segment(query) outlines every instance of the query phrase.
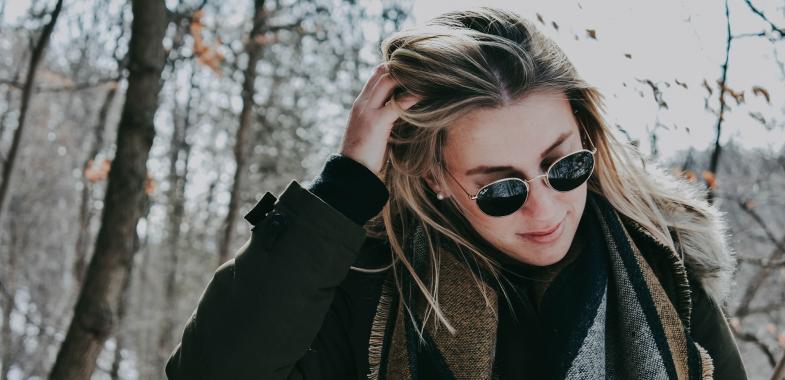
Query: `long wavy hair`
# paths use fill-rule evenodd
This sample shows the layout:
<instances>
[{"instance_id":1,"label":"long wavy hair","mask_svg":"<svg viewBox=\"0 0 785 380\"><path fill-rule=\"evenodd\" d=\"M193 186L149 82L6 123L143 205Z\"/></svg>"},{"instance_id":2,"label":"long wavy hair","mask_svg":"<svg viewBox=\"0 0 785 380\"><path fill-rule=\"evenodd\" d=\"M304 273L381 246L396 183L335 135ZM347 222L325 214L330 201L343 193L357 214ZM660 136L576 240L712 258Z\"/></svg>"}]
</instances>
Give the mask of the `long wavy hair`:
<instances>
[{"instance_id":1,"label":"long wavy hair","mask_svg":"<svg viewBox=\"0 0 785 380\"><path fill-rule=\"evenodd\" d=\"M394 271L408 270L426 302L423 327L432 313L452 333L456 332L438 304L439 262L447 247L472 260L498 280L501 266L486 253L492 248L472 228L452 198L438 201L424 179L430 176L447 189L446 174L443 163L443 143L454 122L463 116L482 108L499 108L513 103L537 89L560 90L567 98L582 131L586 131L597 149L595 170L588 182L588 190L604 197L621 213L635 221L660 242L677 252L673 237L677 238L688 265L701 271L716 291L711 294L720 297L727 293L728 276L735 264L724 251L728 248L723 240L707 238L722 228L719 211L705 201L705 191L652 162L647 163L635 146L615 139L601 113L604 109L603 97L597 89L581 78L563 51L550 39L537 30L533 22L505 9L480 7L445 13L432 19L422 26L395 32L382 42L381 50L391 76L401 84L393 93L393 101L409 92L422 99L408 110L401 110L401 117L394 123L386 156L387 161L380 174L390 193L389 201L379 215L365 225L369 236L386 239L391 249ZM405 239L411 235L417 223L423 227L431 263L427 279L417 275L405 251ZM399 292L400 283L395 276Z\"/></svg>"}]
</instances>

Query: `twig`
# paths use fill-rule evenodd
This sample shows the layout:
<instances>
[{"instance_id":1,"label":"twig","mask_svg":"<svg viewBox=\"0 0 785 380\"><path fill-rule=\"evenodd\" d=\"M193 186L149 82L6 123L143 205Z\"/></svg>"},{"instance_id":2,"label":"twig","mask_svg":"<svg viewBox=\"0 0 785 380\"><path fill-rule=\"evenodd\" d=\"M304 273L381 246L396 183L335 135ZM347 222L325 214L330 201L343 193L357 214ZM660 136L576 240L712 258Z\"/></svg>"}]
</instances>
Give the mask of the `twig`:
<instances>
[{"instance_id":1,"label":"twig","mask_svg":"<svg viewBox=\"0 0 785 380\"><path fill-rule=\"evenodd\" d=\"M746 202L739 199L738 203L741 209L750 215L761 227L764 231L769 241L775 245L780 251L785 251L785 244L780 240L775 237L773 232L759 214L755 210L753 207L747 207Z\"/></svg>"},{"instance_id":2,"label":"twig","mask_svg":"<svg viewBox=\"0 0 785 380\"><path fill-rule=\"evenodd\" d=\"M740 318L755 314L763 314L780 309L785 308L785 304L779 303L774 303L768 305L746 309L743 315L737 313L735 317Z\"/></svg>"},{"instance_id":3,"label":"twig","mask_svg":"<svg viewBox=\"0 0 785 380\"><path fill-rule=\"evenodd\" d=\"M39 86L33 87L32 91L36 93L53 92L78 91L103 85L104 84L118 81L119 78L115 76L116 77L102 78L94 81L72 84L61 86ZM0 84L4 84L17 89L22 89L25 84L14 80L5 79L0 79Z\"/></svg>"},{"instance_id":4,"label":"twig","mask_svg":"<svg viewBox=\"0 0 785 380\"><path fill-rule=\"evenodd\" d=\"M785 266L785 258L774 259L770 258L769 259L753 257L743 256L738 256L739 260L749 263L765 267L770 267Z\"/></svg>"},{"instance_id":5,"label":"twig","mask_svg":"<svg viewBox=\"0 0 785 380\"><path fill-rule=\"evenodd\" d=\"M774 367L776 364L776 360L773 354L767 345L758 339L754 334L747 332L743 332L733 329L734 335L739 339L746 342L752 343L761 349L766 356L771 366Z\"/></svg>"},{"instance_id":6,"label":"twig","mask_svg":"<svg viewBox=\"0 0 785 380\"><path fill-rule=\"evenodd\" d=\"M779 27L769 20L763 13L763 12L758 9L752 4L751 0L745 0L750 9L762 19L771 26L771 28L779 34L781 38L785 38L785 29Z\"/></svg>"},{"instance_id":7,"label":"twig","mask_svg":"<svg viewBox=\"0 0 785 380\"><path fill-rule=\"evenodd\" d=\"M785 379L785 353L783 353L783 355L776 366L771 378L771 380L781 380Z\"/></svg>"}]
</instances>

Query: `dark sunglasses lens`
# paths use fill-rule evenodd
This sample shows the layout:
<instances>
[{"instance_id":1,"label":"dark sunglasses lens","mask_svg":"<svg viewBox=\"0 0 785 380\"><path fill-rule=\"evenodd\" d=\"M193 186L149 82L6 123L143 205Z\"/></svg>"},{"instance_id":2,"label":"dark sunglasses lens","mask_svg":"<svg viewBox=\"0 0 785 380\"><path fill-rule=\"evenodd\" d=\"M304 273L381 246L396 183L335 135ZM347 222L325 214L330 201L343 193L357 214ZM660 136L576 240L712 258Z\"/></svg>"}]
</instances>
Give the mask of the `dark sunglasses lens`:
<instances>
[{"instance_id":1,"label":"dark sunglasses lens","mask_svg":"<svg viewBox=\"0 0 785 380\"><path fill-rule=\"evenodd\" d=\"M491 216L504 216L512 213L519 209L523 204L527 195L527 189L525 185L522 181L513 179L503 180L483 188L477 195L477 202L480 209L487 214Z\"/></svg>"},{"instance_id":2,"label":"dark sunglasses lens","mask_svg":"<svg viewBox=\"0 0 785 380\"><path fill-rule=\"evenodd\" d=\"M583 184L589 177L592 173L594 165L594 159L592 154L587 151L580 151L564 157L552 166L548 174L548 181L554 189L562 192L572 190Z\"/></svg>"}]
</instances>

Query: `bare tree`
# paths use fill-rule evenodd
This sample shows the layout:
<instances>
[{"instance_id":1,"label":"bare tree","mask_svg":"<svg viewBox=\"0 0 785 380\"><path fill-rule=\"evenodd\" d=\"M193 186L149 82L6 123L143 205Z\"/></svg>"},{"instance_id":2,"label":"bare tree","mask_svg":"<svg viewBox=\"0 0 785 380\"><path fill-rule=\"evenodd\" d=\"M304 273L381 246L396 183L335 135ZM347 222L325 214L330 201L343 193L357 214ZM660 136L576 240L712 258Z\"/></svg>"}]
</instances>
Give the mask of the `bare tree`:
<instances>
[{"instance_id":1,"label":"bare tree","mask_svg":"<svg viewBox=\"0 0 785 380\"><path fill-rule=\"evenodd\" d=\"M3 296L3 323L0 335L0 343L2 343L2 371L0 374L0 380L8 380L8 376L11 364L14 360L15 343L12 333L10 323L10 318L13 311L16 310L16 303L15 280L18 263L17 264L18 255L16 251L19 249L17 241L19 234L15 231L9 231L11 240L9 246L9 261L6 265L8 270L7 275L4 281L0 282L0 292Z\"/></svg>"},{"instance_id":2,"label":"bare tree","mask_svg":"<svg viewBox=\"0 0 785 380\"><path fill-rule=\"evenodd\" d=\"M176 304L177 296L177 276L180 244L182 229L182 223L185 216L185 194L188 171L188 164L191 148L186 139L191 123L191 112L193 103L195 82L194 78L196 67L192 65L188 97L182 117L178 117L179 113L175 105L174 120L174 128L170 148L170 186L168 198L170 206L169 215L168 248L164 265L166 269L164 291L164 304L171 309ZM174 347L174 337L177 314L169 311L164 316L157 347L158 361L156 368L163 369L165 362ZM182 170L178 171L178 162L183 162Z\"/></svg>"},{"instance_id":3,"label":"bare tree","mask_svg":"<svg viewBox=\"0 0 785 380\"><path fill-rule=\"evenodd\" d=\"M23 85L19 116L17 125L7 157L3 164L2 179L2 183L0 183L0 223L2 222L4 205L10 185L11 176L13 169L15 160L21 141L26 115L29 108L36 74L37 70L62 8L63 0L58 0L54 8L50 14L50 20L44 25L36 42L33 46L25 81Z\"/></svg>"},{"instance_id":4,"label":"bare tree","mask_svg":"<svg viewBox=\"0 0 785 380\"><path fill-rule=\"evenodd\" d=\"M257 74L257 64L261 58L261 42L267 19L265 8L265 0L254 0L254 14L252 27L245 48L247 59L247 65L244 71L244 77L241 96L243 104L240 116L240 121L236 133L234 149L235 165L234 179L227 213L224 224L224 235L219 250L219 264L222 264L229 259L229 251L240 201L239 196L246 164L246 146L253 119L255 83Z\"/></svg>"},{"instance_id":5,"label":"bare tree","mask_svg":"<svg viewBox=\"0 0 785 380\"><path fill-rule=\"evenodd\" d=\"M108 89L99 109L98 118L94 126L91 145L83 165L83 176L81 197L79 211L79 231L77 239L74 266L74 275L78 283L82 282L85 272L88 256L88 251L90 243L90 223L93 217L93 213L90 207L92 184L104 179L105 174L104 161L100 163L96 161L97 155L104 145L103 136L105 132L108 117L113 103L116 97L118 88L122 79L125 67L125 57L120 56L121 41L125 30L122 17L119 17L119 28L120 32L115 45L113 55L116 62L118 71L116 80L109 83Z\"/></svg>"},{"instance_id":6,"label":"bare tree","mask_svg":"<svg viewBox=\"0 0 785 380\"><path fill-rule=\"evenodd\" d=\"M726 108L725 95L727 89L726 85L728 68L731 48L733 37L731 30L730 12L727 0L725 2L726 27L727 33L726 41L725 58L722 68L722 78L718 81L719 87L719 98L720 106L718 114L717 121L715 128L715 138L714 145L709 166L709 190L707 198L709 203L713 203L715 198L714 183L714 178L717 172L719 163L719 159L722 147L720 141L722 129L722 125Z\"/></svg>"},{"instance_id":7,"label":"bare tree","mask_svg":"<svg viewBox=\"0 0 785 380\"><path fill-rule=\"evenodd\" d=\"M161 83L161 74L167 56L162 43L168 22L167 11L163 0L134 0L132 4L133 19L128 57L129 76L125 102L118 129L117 150L109 175L101 226L97 238L95 251L89 265L68 332L58 354L50 376L51 379L88 379L95 368L97 358L105 341L113 332L117 324L117 308L125 278L128 274L133 253L137 222L142 214L142 205L145 195L145 185L147 176L146 163L155 133L154 120Z\"/></svg>"},{"instance_id":8,"label":"bare tree","mask_svg":"<svg viewBox=\"0 0 785 380\"><path fill-rule=\"evenodd\" d=\"M772 375L771 380L781 380L785 379L785 353L783 353L783 354L775 368L774 372Z\"/></svg>"}]
</instances>

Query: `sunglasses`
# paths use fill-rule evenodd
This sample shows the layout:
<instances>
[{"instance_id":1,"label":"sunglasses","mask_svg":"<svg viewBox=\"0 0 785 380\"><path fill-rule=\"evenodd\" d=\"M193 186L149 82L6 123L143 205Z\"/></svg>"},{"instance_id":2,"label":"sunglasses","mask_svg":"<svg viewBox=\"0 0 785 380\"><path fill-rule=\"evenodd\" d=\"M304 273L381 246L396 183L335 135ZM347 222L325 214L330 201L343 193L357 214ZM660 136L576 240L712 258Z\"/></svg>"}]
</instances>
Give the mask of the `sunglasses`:
<instances>
[{"instance_id":1,"label":"sunglasses","mask_svg":"<svg viewBox=\"0 0 785 380\"><path fill-rule=\"evenodd\" d=\"M497 180L481 187L475 195L471 195L449 171L445 168L447 172L471 200L475 200L480 210L490 216L499 217L511 214L524 206L530 192L529 182L533 181L541 177L545 177L545 181L548 187L559 192L567 192L575 189L587 181L593 172L595 164L595 157L596 149L587 133L585 133L591 145L591 150L583 149L566 155L558 159L549 166L545 173L527 180L512 177Z\"/></svg>"}]
</instances>

